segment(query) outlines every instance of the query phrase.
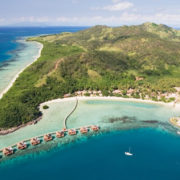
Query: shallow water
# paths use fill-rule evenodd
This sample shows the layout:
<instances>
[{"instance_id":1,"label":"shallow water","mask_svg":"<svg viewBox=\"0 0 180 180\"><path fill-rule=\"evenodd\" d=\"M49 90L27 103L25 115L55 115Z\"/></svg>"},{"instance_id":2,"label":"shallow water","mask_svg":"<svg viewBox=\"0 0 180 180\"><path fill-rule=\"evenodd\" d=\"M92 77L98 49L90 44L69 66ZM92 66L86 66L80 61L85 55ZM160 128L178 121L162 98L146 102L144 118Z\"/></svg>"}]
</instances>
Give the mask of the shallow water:
<instances>
[{"instance_id":1,"label":"shallow water","mask_svg":"<svg viewBox=\"0 0 180 180\"><path fill-rule=\"evenodd\" d=\"M118 129L127 129L141 127L148 127L163 128L168 131L175 132L176 129L171 126L168 119L172 116L172 111L174 115L178 115L179 111L174 109L167 106L157 104L134 102L128 101L108 100L79 100L77 108L67 121L67 128L78 128L84 126L93 125L99 125L102 131ZM4 136L0 136L0 148L6 147L14 144L20 141L32 138L33 137L60 130L64 127L64 119L70 112L73 108L76 102L75 100L69 100L67 101L46 103L49 107L49 109L43 110L43 117L41 121L35 125L27 126L13 133Z\"/></svg>"},{"instance_id":2,"label":"shallow water","mask_svg":"<svg viewBox=\"0 0 180 180\"><path fill-rule=\"evenodd\" d=\"M41 45L35 42L27 42L24 40L19 40L18 43L19 43L18 54L15 54L12 60L10 61L2 63L1 62L0 77L0 94L4 90L18 73L25 67L35 60L38 54L41 47Z\"/></svg>"},{"instance_id":3,"label":"shallow water","mask_svg":"<svg viewBox=\"0 0 180 180\"><path fill-rule=\"evenodd\" d=\"M101 127L108 126L108 127L114 124L122 123L124 117L127 121L132 119L132 122L153 121L158 121L158 123L168 123L170 117L172 117L172 111L174 115L179 112L174 110L174 109L167 106L156 104L150 103L146 103L129 101L107 100L80 100L77 109L69 119L67 124L69 128L75 127L79 127L83 125L90 125L94 123L96 124L98 123ZM110 120L111 118L113 122L110 122L109 118ZM118 118L122 118L120 120L116 119ZM114 120L112 119L115 118Z\"/></svg>"},{"instance_id":4,"label":"shallow water","mask_svg":"<svg viewBox=\"0 0 180 180\"><path fill-rule=\"evenodd\" d=\"M46 110L43 117L41 121L35 125L27 126L21 129L10 134L4 136L0 136L0 149L14 144L20 141L32 138L33 137L40 136L47 133L54 132L63 128L63 121L65 117L66 117L73 107L75 102L76 101L65 101L67 102L57 103L51 104L50 109Z\"/></svg>"}]
</instances>

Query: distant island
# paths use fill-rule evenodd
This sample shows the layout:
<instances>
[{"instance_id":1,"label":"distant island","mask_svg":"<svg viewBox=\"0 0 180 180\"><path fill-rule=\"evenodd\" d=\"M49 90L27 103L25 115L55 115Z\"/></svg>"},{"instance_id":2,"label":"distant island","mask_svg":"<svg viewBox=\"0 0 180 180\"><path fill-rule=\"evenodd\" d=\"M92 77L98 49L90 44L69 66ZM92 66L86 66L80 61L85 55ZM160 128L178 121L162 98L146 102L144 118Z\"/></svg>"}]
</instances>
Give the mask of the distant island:
<instances>
[{"instance_id":1,"label":"distant island","mask_svg":"<svg viewBox=\"0 0 180 180\"><path fill-rule=\"evenodd\" d=\"M68 32L59 34L28 38L28 41L36 41L44 45L43 47L40 58L22 72L13 85L0 101L0 129L6 129L19 126L27 123L39 118L41 114L38 106L43 102L59 98L68 97L79 95L88 96L118 96L116 97L147 99L166 102L177 101L179 96L180 88L180 31L176 30L164 25L159 25L152 23L146 23L138 26L126 26L118 27L96 26L79 32L73 33Z\"/></svg>"}]
</instances>

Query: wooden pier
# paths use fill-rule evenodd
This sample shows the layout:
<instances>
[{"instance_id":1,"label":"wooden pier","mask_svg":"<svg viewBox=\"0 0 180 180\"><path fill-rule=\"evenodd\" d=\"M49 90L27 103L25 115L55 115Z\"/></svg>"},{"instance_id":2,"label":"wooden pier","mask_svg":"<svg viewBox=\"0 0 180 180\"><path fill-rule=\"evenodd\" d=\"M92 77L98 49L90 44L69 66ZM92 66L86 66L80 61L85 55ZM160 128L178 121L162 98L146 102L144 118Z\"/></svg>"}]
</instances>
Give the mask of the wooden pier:
<instances>
[{"instance_id":1,"label":"wooden pier","mask_svg":"<svg viewBox=\"0 0 180 180\"><path fill-rule=\"evenodd\" d=\"M64 122L64 129L67 129L67 121L68 119L76 109L78 105L78 100L76 96L76 101L75 105L70 113L65 117Z\"/></svg>"}]
</instances>

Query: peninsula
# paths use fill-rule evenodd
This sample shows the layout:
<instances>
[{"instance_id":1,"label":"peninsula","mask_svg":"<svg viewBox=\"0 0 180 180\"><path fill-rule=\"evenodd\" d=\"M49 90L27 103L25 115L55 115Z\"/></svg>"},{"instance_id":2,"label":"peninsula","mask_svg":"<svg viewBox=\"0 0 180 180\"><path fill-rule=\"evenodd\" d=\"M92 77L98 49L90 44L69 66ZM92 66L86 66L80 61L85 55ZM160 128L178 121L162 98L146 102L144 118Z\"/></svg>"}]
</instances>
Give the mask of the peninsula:
<instances>
[{"instance_id":1,"label":"peninsula","mask_svg":"<svg viewBox=\"0 0 180 180\"><path fill-rule=\"evenodd\" d=\"M127 97L153 100L166 102L175 101L179 95L180 79L180 31L176 30L164 25L159 25L152 23L147 23L137 26L127 26L117 27L97 26L75 33L65 33L28 38L28 41L36 41L44 45L43 47L40 58L21 73L7 93L0 100L0 128L5 129L20 126L40 117L41 113L39 109L40 104L47 101L59 98L80 95L91 96L89 95Z\"/></svg>"}]
</instances>

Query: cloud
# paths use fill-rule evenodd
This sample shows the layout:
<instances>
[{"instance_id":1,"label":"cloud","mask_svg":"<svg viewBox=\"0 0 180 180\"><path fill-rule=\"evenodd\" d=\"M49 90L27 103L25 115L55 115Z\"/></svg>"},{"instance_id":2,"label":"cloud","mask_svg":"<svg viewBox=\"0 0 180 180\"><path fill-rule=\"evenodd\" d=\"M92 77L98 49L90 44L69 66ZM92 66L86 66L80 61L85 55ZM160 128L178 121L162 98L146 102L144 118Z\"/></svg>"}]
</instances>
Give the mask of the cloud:
<instances>
[{"instance_id":1,"label":"cloud","mask_svg":"<svg viewBox=\"0 0 180 180\"><path fill-rule=\"evenodd\" d=\"M102 16L84 17L61 17L57 18L58 23L63 23L69 25L87 25L92 26L90 25L104 24L112 26L129 25L136 24L140 24L146 22L152 22L169 25L172 26L180 26L180 20L179 22L180 16L180 14L171 14L159 13L152 15L146 15L135 13L129 13L125 12L118 16Z\"/></svg>"},{"instance_id":2,"label":"cloud","mask_svg":"<svg viewBox=\"0 0 180 180\"><path fill-rule=\"evenodd\" d=\"M180 13L178 14L158 13L152 15L146 14L140 14L136 12L132 12L130 13L126 12L122 12L120 15L104 16L91 16L93 17L87 16L72 16L66 17L68 16L52 17L36 17L32 16L28 17L22 17L10 19L6 19L0 18L0 25L9 25L13 24L30 23L28 24L35 23L39 23L40 25L43 23L50 26L56 25L61 26L65 25L70 26L91 26L99 24L102 25L116 26L125 25L132 25L139 24L149 21L147 22L152 22L169 25L172 26L180 27L180 20L179 22L180 17Z\"/></svg>"},{"instance_id":3,"label":"cloud","mask_svg":"<svg viewBox=\"0 0 180 180\"><path fill-rule=\"evenodd\" d=\"M50 18L46 17L37 17L31 16L29 17L24 17L14 18L10 21L21 23L19 22L34 22L38 23L49 22L50 20Z\"/></svg>"},{"instance_id":4,"label":"cloud","mask_svg":"<svg viewBox=\"0 0 180 180\"><path fill-rule=\"evenodd\" d=\"M98 10L113 11L121 11L126 10L133 7L135 5L132 3L127 1L121 2L118 1L120 0L112 0L113 3L116 3L114 4L102 7L100 7L90 8L93 10Z\"/></svg>"},{"instance_id":5,"label":"cloud","mask_svg":"<svg viewBox=\"0 0 180 180\"><path fill-rule=\"evenodd\" d=\"M112 11L122 11L130 8L134 6L131 2L120 2L115 4L107 6L106 6L102 8L103 10ZM117 0L114 0L115 3Z\"/></svg>"}]
</instances>

